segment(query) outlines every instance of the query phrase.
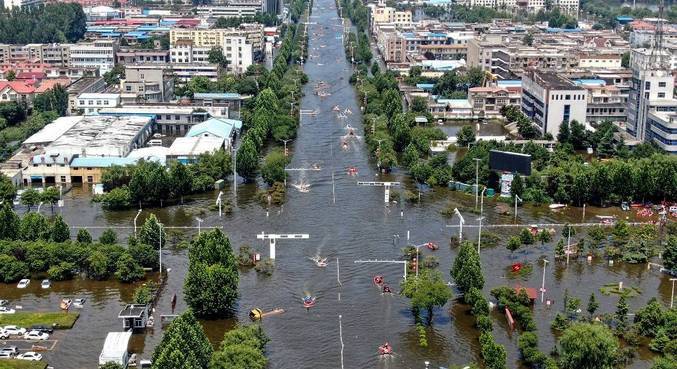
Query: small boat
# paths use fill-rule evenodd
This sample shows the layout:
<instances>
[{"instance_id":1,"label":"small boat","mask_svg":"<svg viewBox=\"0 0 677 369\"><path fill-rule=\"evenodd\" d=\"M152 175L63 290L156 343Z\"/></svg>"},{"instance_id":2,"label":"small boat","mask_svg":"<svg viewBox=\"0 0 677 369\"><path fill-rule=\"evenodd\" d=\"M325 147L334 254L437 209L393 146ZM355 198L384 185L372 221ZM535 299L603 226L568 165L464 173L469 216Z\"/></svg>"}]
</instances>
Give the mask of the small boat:
<instances>
[{"instance_id":1,"label":"small boat","mask_svg":"<svg viewBox=\"0 0 677 369\"><path fill-rule=\"evenodd\" d=\"M384 284L383 283L382 292L384 294L391 294L393 293L391 289L388 285Z\"/></svg>"},{"instance_id":2,"label":"small boat","mask_svg":"<svg viewBox=\"0 0 677 369\"><path fill-rule=\"evenodd\" d=\"M356 176L358 173L358 171L356 167L349 167L347 173L348 175L352 176Z\"/></svg>"},{"instance_id":3,"label":"small boat","mask_svg":"<svg viewBox=\"0 0 677 369\"><path fill-rule=\"evenodd\" d=\"M316 301L315 297L314 297L307 295L303 297L303 306L307 309L308 309L314 306L316 302Z\"/></svg>"},{"instance_id":4,"label":"small boat","mask_svg":"<svg viewBox=\"0 0 677 369\"><path fill-rule=\"evenodd\" d=\"M677 213L677 206L670 206L669 208L669 212L672 213Z\"/></svg>"},{"instance_id":5,"label":"small boat","mask_svg":"<svg viewBox=\"0 0 677 369\"><path fill-rule=\"evenodd\" d=\"M21 279L16 287L22 289L27 287L30 283L30 280L28 279Z\"/></svg>"},{"instance_id":6,"label":"small boat","mask_svg":"<svg viewBox=\"0 0 677 369\"><path fill-rule=\"evenodd\" d=\"M318 267L325 267L328 265L327 262L327 258L321 258L318 256L314 256L316 257L310 257L309 259L313 261Z\"/></svg>"},{"instance_id":7,"label":"small boat","mask_svg":"<svg viewBox=\"0 0 677 369\"><path fill-rule=\"evenodd\" d=\"M379 275L373 277L373 283L378 287L382 287L384 280L383 276Z\"/></svg>"},{"instance_id":8,"label":"small boat","mask_svg":"<svg viewBox=\"0 0 677 369\"><path fill-rule=\"evenodd\" d=\"M379 346L378 351L379 355L384 356L391 355L393 352L392 348L387 341L383 345Z\"/></svg>"},{"instance_id":9,"label":"small boat","mask_svg":"<svg viewBox=\"0 0 677 369\"><path fill-rule=\"evenodd\" d=\"M335 105L332 109L332 111L339 112L340 112L340 108L339 105Z\"/></svg>"},{"instance_id":10,"label":"small boat","mask_svg":"<svg viewBox=\"0 0 677 369\"><path fill-rule=\"evenodd\" d=\"M352 111L348 108L347 107L344 111L344 114L349 115L353 114L352 113Z\"/></svg>"},{"instance_id":11,"label":"small boat","mask_svg":"<svg viewBox=\"0 0 677 369\"><path fill-rule=\"evenodd\" d=\"M46 279L41 282L41 288L44 289L49 289L51 286L51 282L47 279Z\"/></svg>"},{"instance_id":12,"label":"small boat","mask_svg":"<svg viewBox=\"0 0 677 369\"><path fill-rule=\"evenodd\" d=\"M560 209L566 207L566 205L564 204L554 203L556 204L550 204L549 207L552 210Z\"/></svg>"},{"instance_id":13,"label":"small boat","mask_svg":"<svg viewBox=\"0 0 677 369\"><path fill-rule=\"evenodd\" d=\"M72 300L67 298L64 298L60 303L60 308L63 310L68 310L72 304Z\"/></svg>"},{"instance_id":14,"label":"small boat","mask_svg":"<svg viewBox=\"0 0 677 369\"><path fill-rule=\"evenodd\" d=\"M432 242L428 242L427 244L426 242L426 247L429 249L434 251L435 250L439 249L439 247L436 243Z\"/></svg>"},{"instance_id":15,"label":"small boat","mask_svg":"<svg viewBox=\"0 0 677 369\"><path fill-rule=\"evenodd\" d=\"M73 306L76 308L83 308L86 301L86 299L84 298L78 298L73 300Z\"/></svg>"}]
</instances>

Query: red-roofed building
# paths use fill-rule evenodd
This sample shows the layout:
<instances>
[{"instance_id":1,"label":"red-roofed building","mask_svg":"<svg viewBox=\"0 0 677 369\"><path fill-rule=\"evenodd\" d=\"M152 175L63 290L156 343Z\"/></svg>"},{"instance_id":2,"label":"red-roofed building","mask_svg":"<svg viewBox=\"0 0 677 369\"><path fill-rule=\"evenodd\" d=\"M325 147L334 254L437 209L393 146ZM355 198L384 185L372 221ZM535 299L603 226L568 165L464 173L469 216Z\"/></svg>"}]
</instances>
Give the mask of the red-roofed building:
<instances>
[{"instance_id":1,"label":"red-roofed building","mask_svg":"<svg viewBox=\"0 0 677 369\"><path fill-rule=\"evenodd\" d=\"M43 79L46 78L46 74L44 72L40 71L33 71L29 72L20 72L16 74L16 80L22 80L27 83L29 83L28 81L32 80L33 81L38 81Z\"/></svg>"},{"instance_id":2,"label":"red-roofed building","mask_svg":"<svg viewBox=\"0 0 677 369\"><path fill-rule=\"evenodd\" d=\"M40 82L39 86L35 89L35 93L43 93L55 87L56 85L60 85L65 88L71 84L71 79L67 78L57 78L53 79L45 79Z\"/></svg>"},{"instance_id":3,"label":"red-roofed building","mask_svg":"<svg viewBox=\"0 0 677 369\"><path fill-rule=\"evenodd\" d=\"M30 105L32 102L33 96L35 92L35 88L21 81L0 81L0 102L7 102L11 101L20 102L24 102Z\"/></svg>"}]
</instances>

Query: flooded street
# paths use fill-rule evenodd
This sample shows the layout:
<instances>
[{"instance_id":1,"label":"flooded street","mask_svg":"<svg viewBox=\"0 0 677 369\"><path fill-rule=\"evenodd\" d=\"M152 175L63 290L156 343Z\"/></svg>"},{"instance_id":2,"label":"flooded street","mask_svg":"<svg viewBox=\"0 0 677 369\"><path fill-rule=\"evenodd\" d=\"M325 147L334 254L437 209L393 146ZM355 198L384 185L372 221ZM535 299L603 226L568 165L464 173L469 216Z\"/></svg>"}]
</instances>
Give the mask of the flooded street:
<instances>
[{"instance_id":1,"label":"flooded street","mask_svg":"<svg viewBox=\"0 0 677 369\"><path fill-rule=\"evenodd\" d=\"M143 210L138 225L152 212L167 226L197 226L196 215L205 220L201 227L222 227L230 238L235 252L243 244L253 245L267 259L269 246L256 239L258 233L309 233L309 240L279 240L273 276L258 275L254 270L243 270L240 277L240 299L237 319L204 322L211 341L217 345L224 332L238 322L247 323L249 310L283 308L286 313L265 319L262 323L271 341L266 348L270 368L341 368L339 315L342 322L345 368L423 368L426 359L434 366L479 362L478 332L466 307L454 301L435 311L434 323L428 330L428 348L419 348L408 299L396 295L383 297L371 280L378 273L397 291L403 271L402 264L356 264L355 260L398 260L409 230L412 243L437 242L441 248L434 252L422 248L422 253L434 253L447 280L456 249L449 248L449 237L459 232L446 224L458 224L458 218L448 219L439 212L450 203L461 208L474 207L474 197L439 189L422 194L421 203L384 205L383 187L357 186L356 181L401 180L401 175L378 176L362 137L347 139L347 150L340 144L348 123L361 135L362 123L354 89L348 82L352 68L345 58L341 37L342 27L333 0L315 0L308 32L310 36L309 55L305 70L309 77L301 109L320 111L316 116L303 115L297 137L291 145L294 157L289 167L300 168L320 164L322 171L308 171L303 180L310 185L310 193L300 193L291 185L300 181L303 172L292 172L289 182L287 200L283 208L272 207L268 216L255 197L255 185L239 185L236 200L230 187L223 194L233 202L234 214L219 218L217 212L201 210L214 203L216 193L192 197L185 205ZM485 296L491 288L503 285L540 288L543 267L536 261L546 255L551 262L546 271L546 297L555 300L553 308L537 303L534 310L542 352L549 353L555 342L549 324L562 305L561 297L565 289L586 303L591 292L596 292L601 312L614 312L618 297L602 295L598 290L603 284L623 281L626 286L640 287L642 294L628 300L632 311L642 306L653 296L669 304L670 290L668 276L647 270L645 265L618 264L612 267L599 257L590 265L583 260L572 260L569 266L553 261L553 249L560 230L552 243L531 245L511 255L503 245L482 250L481 259L486 281ZM17 290L14 285L2 285L0 297L29 310L56 310L61 297L87 297L87 302L73 330L58 333L59 342L54 351L45 353L45 360L57 369L94 369L107 332L123 330L117 315L125 302L130 302L135 285L78 280L54 283L48 293L40 289L35 280L28 290ZM88 228L96 239L107 226L116 227L122 243L132 231L136 210L109 212L92 203L84 189L76 188L65 196L64 218L70 225ZM178 294L177 312L186 310L181 291L187 264L187 251L169 247L163 251L163 262L171 270L155 311L156 327L133 336L131 349L147 359L162 335L158 315L171 313L171 295ZM595 214L608 214L617 210L588 208L584 217L580 210L568 208L557 214L543 208L524 207L519 210L520 223L594 221ZM509 335L503 315L493 314L495 339L508 350L508 367L518 367L517 334ZM512 216L500 215L493 201L485 201L486 224L512 223ZM534 263L533 273L513 280L508 267L514 262ZM377 347L387 339L397 354L386 360L378 358ZM641 350L630 368L649 368L650 354ZM307 291L317 297L317 305L306 312L300 300ZM321 80L328 84L330 96L320 98L312 90ZM308 258L318 255L328 258L329 266L320 269ZM492 229L504 240L519 230ZM352 111L345 119L338 119L333 106ZM463 238L476 239L478 229L464 229ZM463 212L467 224L476 224L477 215ZM347 174L348 167L356 167L359 173L355 178ZM182 236L187 239L198 230L189 230Z\"/></svg>"}]
</instances>

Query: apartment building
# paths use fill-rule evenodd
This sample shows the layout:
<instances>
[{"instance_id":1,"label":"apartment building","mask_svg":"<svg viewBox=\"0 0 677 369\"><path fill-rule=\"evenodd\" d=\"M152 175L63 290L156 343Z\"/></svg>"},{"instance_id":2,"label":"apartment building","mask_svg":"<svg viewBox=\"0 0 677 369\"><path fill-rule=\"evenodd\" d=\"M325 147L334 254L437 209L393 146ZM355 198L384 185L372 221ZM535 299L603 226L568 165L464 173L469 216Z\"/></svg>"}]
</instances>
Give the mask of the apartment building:
<instances>
[{"instance_id":1,"label":"apartment building","mask_svg":"<svg viewBox=\"0 0 677 369\"><path fill-rule=\"evenodd\" d=\"M665 151L670 153L677 154L677 112L673 111L668 112L664 111L649 111L647 118L647 138L654 142Z\"/></svg>"},{"instance_id":2,"label":"apartment building","mask_svg":"<svg viewBox=\"0 0 677 369\"><path fill-rule=\"evenodd\" d=\"M582 68L616 69L622 69L622 52L618 52L612 53L608 52L587 51L578 53L578 66Z\"/></svg>"},{"instance_id":3,"label":"apartment building","mask_svg":"<svg viewBox=\"0 0 677 369\"><path fill-rule=\"evenodd\" d=\"M236 36L229 36L224 38L223 52L228 62L228 71L239 74L244 73L253 62L253 50L252 45L248 44L246 37Z\"/></svg>"},{"instance_id":4,"label":"apartment building","mask_svg":"<svg viewBox=\"0 0 677 369\"><path fill-rule=\"evenodd\" d=\"M169 50L147 49L136 49L126 48L117 50L116 59L118 64L130 64L141 63L162 64L166 64L170 62Z\"/></svg>"},{"instance_id":5,"label":"apartment building","mask_svg":"<svg viewBox=\"0 0 677 369\"><path fill-rule=\"evenodd\" d=\"M537 48L525 46L518 46L497 50L492 61L493 73L497 73L500 79L513 79L521 77L527 68L535 68L557 72L565 71L574 68L578 67L578 59L575 54L555 48Z\"/></svg>"},{"instance_id":6,"label":"apartment building","mask_svg":"<svg viewBox=\"0 0 677 369\"><path fill-rule=\"evenodd\" d=\"M522 90L519 86L511 87L490 86L486 87L473 87L468 90L468 98L475 114L476 115L483 118L497 118L501 116L500 111L504 106L510 105L521 106Z\"/></svg>"},{"instance_id":7,"label":"apartment building","mask_svg":"<svg viewBox=\"0 0 677 369\"><path fill-rule=\"evenodd\" d=\"M479 38L469 40L467 47L467 63L469 67L478 67L485 71L494 73L495 67L495 61L497 58L497 53L507 47L508 43L508 35L486 35Z\"/></svg>"},{"instance_id":8,"label":"apartment building","mask_svg":"<svg viewBox=\"0 0 677 369\"><path fill-rule=\"evenodd\" d=\"M154 65L137 64L125 66L125 79L120 81L120 98L122 104L147 103L157 103L170 101L174 96L174 78L171 73L171 70Z\"/></svg>"},{"instance_id":9,"label":"apartment building","mask_svg":"<svg viewBox=\"0 0 677 369\"><path fill-rule=\"evenodd\" d=\"M261 52L264 43L263 36L263 24L243 24L239 27L235 28L203 29L193 28L182 29L184 28L172 28L170 31L170 45L175 46L177 41L182 40L186 40L193 41L194 47L202 47L211 48L217 46L223 46L227 37L244 37L252 47L254 53Z\"/></svg>"},{"instance_id":10,"label":"apartment building","mask_svg":"<svg viewBox=\"0 0 677 369\"><path fill-rule=\"evenodd\" d=\"M522 112L532 120L543 134L547 133L556 136L562 123L576 120L581 123L586 123L587 103L586 90L569 80L562 77L555 73L530 69L524 72L522 80Z\"/></svg>"},{"instance_id":11,"label":"apartment building","mask_svg":"<svg viewBox=\"0 0 677 369\"><path fill-rule=\"evenodd\" d=\"M601 122L607 120L614 122L625 122L627 115L627 108L628 94L626 90L614 85L607 85L606 81L599 79L581 79L572 81L577 85L582 87L587 91L586 102L587 100L586 122Z\"/></svg>"},{"instance_id":12,"label":"apartment building","mask_svg":"<svg viewBox=\"0 0 677 369\"><path fill-rule=\"evenodd\" d=\"M28 44L24 45L0 44L0 64L25 63L47 64L51 66L59 66L66 67L69 65L70 53L70 45L66 44Z\"/></svg>"},{"instance_id":13,"label":"apartment building","mask_svg":"<svg viewBox=\"0 0 677 369\"><path fill-rule=\"evenodd\" d=\"M81 42L70 46L70 60L71 66L85 68L94 68L99 70L101 74L103 74L111 70L115 64L115 56L118 49L117 41L113 40L102 40L104 39L91 42Z\"/></svg>"},{"instance_id":14,"label":"apartment building","mask_svg":"<svg viewBox=\"0 0 677 369\"><path fill-rule=\"evenodd\" d=\"M187 40L181 39L176 41L169 51L170 57L170 61L172 64L193 63L208 63L208 56L212 47L197 47L192 40Z\"/></svg>"},{"instance_id":15,"label":"apartment building","mask_svg":"<svg viewBox=\"0 0 677 369\"><path fill-rule=\"evenodd\" d=\"M376 33L376 27L380 24L393 24L400 27L410 25L413 19L411 11L399 11L392 7L386 6L385 1L383 0L379 0L378 4L368 4L370 11L370 19L369 17L371 28L373 33Z\"/></svg>"},{"instance_id":16,"label":"apartment building","mask_svg":"<svg viewBox=\"0 0 677 369\"><path fill-rule=\"evenodd\" d=\"M81 93L76 100L76 109L82 112L86 115L93 115L98 114L101 109L115 107L120 104L120 93Z\"/></svg>"},{"instance_id":17,"label":"apartment building","mask_svg":"<svg viewBox=\"0 0 677 369\"><path fill-rule=\"evenodd\" d=\"M459 3L472 7L488 7L498 9L503 9L507 11L525 11L531 13L536 13L546 8L546 0L463 0ZM553 0L549 2L553 8L559 8L562 13L577 17L579 8L579 0Z\"/></svg>"}]
</instances>

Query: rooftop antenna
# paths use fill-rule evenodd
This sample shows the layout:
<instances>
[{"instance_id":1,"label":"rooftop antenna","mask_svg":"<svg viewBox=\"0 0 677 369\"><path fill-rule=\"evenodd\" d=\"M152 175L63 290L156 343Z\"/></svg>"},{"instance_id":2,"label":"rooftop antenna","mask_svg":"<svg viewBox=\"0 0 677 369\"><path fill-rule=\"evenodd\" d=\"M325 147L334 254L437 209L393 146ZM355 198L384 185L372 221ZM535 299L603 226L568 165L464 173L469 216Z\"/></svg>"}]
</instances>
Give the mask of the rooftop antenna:
<instances>
[{"instance_id":1,"label":"rooftop antenna","mask_svg":"<svg viewBox=\"0 0 677 369\"><path fill-rule=\"evenodd\" d=\"M654 39L654 44L651 51L650 60L651 68L657 68L661 70L666 70L670 68L666 64L666 59L663 53L664 49L663 38L664 31L663 27L664 7L664 0L661 0L659 4L658 19L657 21Z\"/></svg>"}]
</instances>

